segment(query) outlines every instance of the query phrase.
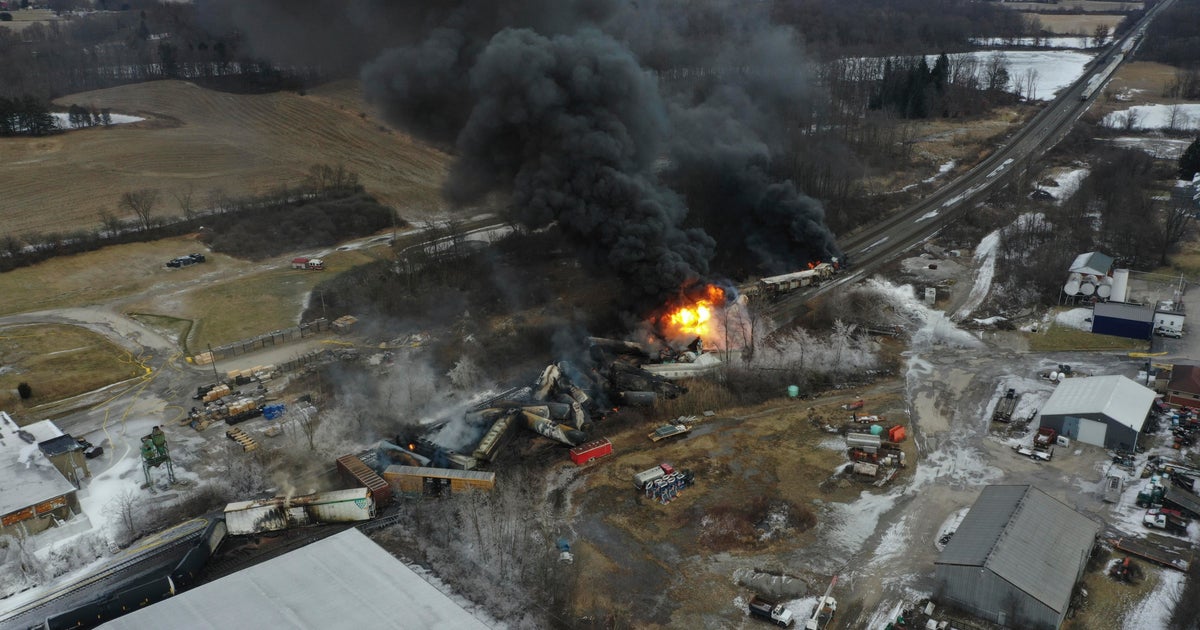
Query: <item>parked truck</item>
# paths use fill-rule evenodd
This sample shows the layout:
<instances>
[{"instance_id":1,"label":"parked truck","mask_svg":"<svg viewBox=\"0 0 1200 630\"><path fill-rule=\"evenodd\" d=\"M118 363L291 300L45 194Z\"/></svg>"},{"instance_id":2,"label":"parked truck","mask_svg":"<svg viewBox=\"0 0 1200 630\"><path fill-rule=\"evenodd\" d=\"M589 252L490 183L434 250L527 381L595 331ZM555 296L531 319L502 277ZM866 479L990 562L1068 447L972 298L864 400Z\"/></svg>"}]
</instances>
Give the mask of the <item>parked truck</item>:
<instances>
[{"instance_id":1,"label":"parked truck","mask_svg":"<svg viewBox=\"0 0 1200 630\"><path fill-rule=\"evenodd\" d=\"M782 604L776 603L758 596L754 596L748 604L749 613L754 616L769 621L785 628L789 627L793 624L794 618L793 613Z\"/></svg>"},{"instance_id":2,"label":"parked truck","mask_svg":"<svg viewBox=\"0 0 1200 630\"><path fill-rule=\"evenodd\" d=\"M827 627L835 614L837 609L837 600L830 595L839 578L835 575L832 579L825 593L818 601L814 607L813 613L805 622L805 630L821 630Z\"/></svg>"},{"instance_id":3,"label":"parked truck","mask_svg":"<svg viewBox=\"0 0 1200 630\"><path fill-rule=\"evenodd\" d=\"M315 270L313 271L322 270L325 268L323 260L318 258L298 257L291 260L291 267L294 269Z\"/></svg>"},{"instance_id":4,"label":"parked truck","mask_svg":"<svg viewBox=\"0 0 1200 630\"><path fill-rule=\"evenodd\" d=\"M1186 535L1189 523L1190 522L1177 516L1155 509L1148 509L1143 518L1143 524L1147 527L1164 530L1170 533L1180 535Z\"/></svg>"}]
</instances>

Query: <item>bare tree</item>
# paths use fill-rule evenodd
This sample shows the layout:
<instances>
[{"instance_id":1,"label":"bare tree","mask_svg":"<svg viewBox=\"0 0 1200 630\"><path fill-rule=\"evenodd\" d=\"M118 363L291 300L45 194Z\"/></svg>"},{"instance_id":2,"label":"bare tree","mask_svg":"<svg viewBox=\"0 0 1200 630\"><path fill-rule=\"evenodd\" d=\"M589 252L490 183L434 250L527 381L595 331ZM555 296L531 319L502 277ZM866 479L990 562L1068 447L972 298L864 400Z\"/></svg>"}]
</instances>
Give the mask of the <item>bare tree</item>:
<instances>
[{"instance_id":1,"label":"bare tree","mask_svg":"<svg viewBox=\"0 0 1200 630\"><path fill-rule=\"evenodd\" d=\"M133 490L128 488L114 496L105 507L105 513L110 517L115 520L118 527L118 534L117 538L127 542L133 539L137 533L138 496Z\"/></svg>"},{"instance_id":2,"label":"bare tree","mask_svg":"<svg viewBox=\"0 0 1200 630\"><path fill-rule=\"evenodd\" d=\"M159 201L160 193L158 189L145 188L134 191L123 193L118 203L119 208L135 214L143 230L148 230L153 225L152 215Z\"/></svg>"},{"instance_id":3,"label":"bare tree","mask_svg":"<svg viewBox=\"0 0 1200 630\"><path fill-rule=\"evenodd\" d=\"M190 183L185 189L173 192L173 196L185 220L192 220L198 215L194 204L194 187Z\"/></svg>"},{"instance_id":4,"label":"bare tree","mask_svg":"<svg viewBox=\"0 0 1200 630\"><path fill-rule=\"evenodd\" d=\"M1179 131L1181 123L1183 123L1186 117L1183 113L1179 104L1173 104L1169 109L1167 128L1170 131Z\"/></svg>"},{"instance_id":5,"label":"bare tree","mask_svg":"<svg viewBox=\"0 0 1200 630\"><path fill-rule=\"evenodd\" d=\"M1032 67L1027 69L1023 77L1024 92L1026 100L1031 101L1036 99L1036 92L1038 83L1039 73L1037 69Z\"/></svg>"},{"instance_id":6,"label":"bare tree","mask_svg":"<svg viewBox=\"0 0 1200 630\"><path fill-rule=\"evenodd\" d=\"M1106 24L1098 24L1093 31L1092 39L1093 47L1098 48L1102 46L1107 42L1110 32L1110 27Z\"/></svg>"},{"instance_id":7,"label":"bare tree","mask_svg":"<svg viewBox=\"0 0 1200 630\"><path fill-rule=\"evenodd\" d=\"M97 213L104 231L109 238L118 235L121 231L122 227L122 221L117 217L106 210L102 210Z\"/></svg>"},{"instance_id":8,"label":"bare tree","mask_svg":"<svg viewBox=\"0 0 1200 630\"><path fill-rule=\"evenodd\" d=\"M305 406L296 410L295 415L296 421L300 428L305 438L310 451L316 451L315 439L320 423L320 417L313 408Z\"/></svg>"},{"instance_id":9,"label":"bare tree","mask_svg":"<svg viewBox=\"0 0 1200 630\"><path fill-rule=\"evenodd\" d=\"M1141 116L1135 108L1131 108L1125 112L1121 120L1123 129L1126 131L1134 131Z\"/></svg>"},{"instance_id":10,"label":"bare tree","mask_svg":"<svg viewBox=\"0 0 1200 630\"><path fill-rule=\"evenodd\" d=\"M1171 203L1164 209L1163 226L1161 231L1162 239L1160 246L1160 252L1159 264L1165 267L1168 263L1168 255L1183 239L1194 221L1195 209L1190 204L1190 200L1186 196L1174 197Z\"/></svg>"}]
</instances>

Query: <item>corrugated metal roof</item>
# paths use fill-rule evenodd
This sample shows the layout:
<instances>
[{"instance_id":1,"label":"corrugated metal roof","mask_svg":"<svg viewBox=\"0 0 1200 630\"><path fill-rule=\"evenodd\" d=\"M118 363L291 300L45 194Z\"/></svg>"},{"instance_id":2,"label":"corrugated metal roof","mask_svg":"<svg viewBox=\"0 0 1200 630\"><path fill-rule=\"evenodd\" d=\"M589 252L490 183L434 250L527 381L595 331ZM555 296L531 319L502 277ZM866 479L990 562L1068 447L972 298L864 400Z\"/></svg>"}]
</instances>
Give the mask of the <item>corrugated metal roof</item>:
<instances>
[{"instance_id":1,"label":"corrugated metal roof","mask_svg":"<svg viewBox=\"0 0 1200 630\"><path fill-rule=\"evenodd\" d=\"M1005 527L1011 518L1029 486L994 486L986 487L970 510L937 560L938 564L950 564L982 567Z\"/></svg>"},{"instance_id":2,"label":"corrugated metal roof","mask_svg":"<svg viewBox=\"0 0 1200 630\"><path fill-rule=\"evenodd\" d=\"M157 630L165 627L203 629L252 628L270 629L325 630L332 628L427 628L432 630L487 629L485 624L356 529L351 529L167 599L101 625L103 630Z\"/></svg>"},{"instance_id":3,"label":"corrugated metal roof","mask_svg":"<svg viewBox=\"0 0 1200 630\"><path fill-rule=\"evenodd\" d=\"M1102 317L1148 323L1152 323L1154 319L1154 307L1148 304L1144 305L1139 305L1114 302L1102 302L1096 304L1093 309L1093 319Z\"/></svg>"},{"instance_id":4,"label":"corrugated metal roof","mask_svg":"<svg viewBox=\"0 0 1200 630\"><path fill-rule=\"evenodd\" d=\"M1172 375L1168 386L1168 390L1177 391L1193 394L1200 394L1200 367L1191 365L1187 365L1175 364L1172 369Z\"/></svg>"},{"instance_id":5,"label":"corrugated metal roof","mask_svg":"<svg viewBox=\"0 0 1200 630\"><path fill-rule=\"evenodd\" d=\"M1101 414L1123 425L1140 432L1150 408L1156 396L1155 392L1123 376L1110 375L1091 377L1069 378L1059 384L1041 411L1041 415L1070 415Z\"/></svg>"},{"instance_id":6,"label":"corrugated metal roof","mask_svg":"<svg viewBox=\"0 0 1200 630\"><path fill-rule=\"evenodd\" d=\"M1033 486L1029 488L1013 519L1005 529L985 566L1001 577L1061 614L1067 610L1076 578L1100 528L1098 524Z\"/></svg>"},{"instance_id":7,"label":"corrugated metal roof","mask_svg":"<svg viewBox=\"0 0 1200 630\"><path fill-rule=\"evenodd\" d=\"M1091 252L1078 255L1069 268L1069 272L1075 272L1096 275L1107 275L1111 269L1113 262L1113 258L1100 252Z\"/></svg>"},{"instance_id":8,"label":"corrugated metal roof","mask_svg":"<svg viewBox=\"0 0 1200 630\"><path fill-rule=\"evenodd\" d=\"M986 486L936 563L984 567L1059 613L1066 610L1078 571L1100 528L1096 523L1035 487L1027 485Z\"/></svg>"}]
</instances>

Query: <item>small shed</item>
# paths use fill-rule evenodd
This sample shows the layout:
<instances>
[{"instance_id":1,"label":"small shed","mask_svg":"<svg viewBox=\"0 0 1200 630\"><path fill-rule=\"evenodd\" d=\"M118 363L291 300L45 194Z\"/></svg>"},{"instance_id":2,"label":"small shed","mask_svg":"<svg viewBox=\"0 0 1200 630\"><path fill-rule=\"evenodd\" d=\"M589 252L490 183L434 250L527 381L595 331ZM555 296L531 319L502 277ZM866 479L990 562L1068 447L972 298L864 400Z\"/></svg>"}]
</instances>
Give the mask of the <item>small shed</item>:
<instances>
[{"instance_id":1,"label":"small shed","mask_svg":"<svg viewBox=\"0 0 1200 630\"><path fill-rule=\"evenodd\" d=\"M1081 254L1075 258L1068 271L1074 273L1086 274L1096 276L1105 276L1109 275L1114 261L1112 257L1096 251Z\"/></svg>"},{"instance_id":2,"label":"small shed","mask_svg":"<svg viewBox=\"0 0 1200 630\"><path fill-rule=\"evenodd\" d=\"M1059 384L1041 411L1040 426L1050 428L1068 438L1100 447L1133 451L1156 396L1154 391L1123 376L1110 375L1106 376L1070 378Z\"/></svg>"},{"instance_id":3,"label":"small shed","mask_svg":"<svg viewBox=\"0 0 1200 630\"><path fill-rule=\"evenodd\" d=\"M1083 572L1101 526L1033 485L994 485L986 486L935 563L936 597L966 610L987 621L1014 628L1059 628L1067 614L1074 589Z\"/></svg>"},{"instance_id":4,"label":"small shed","mask_svg":"<svg viewBox=\"0 0 1200 630\"><path fill-rule=\"evenodd\" d=\"M1137 305L1113 302L1102 302L1096 304L1093 311L1092 332L1098 334L1102 334L1127 338L1149 340L1152 335L1155 318L1154 306L1148 305Z\"/></svg>"}]
</instances>

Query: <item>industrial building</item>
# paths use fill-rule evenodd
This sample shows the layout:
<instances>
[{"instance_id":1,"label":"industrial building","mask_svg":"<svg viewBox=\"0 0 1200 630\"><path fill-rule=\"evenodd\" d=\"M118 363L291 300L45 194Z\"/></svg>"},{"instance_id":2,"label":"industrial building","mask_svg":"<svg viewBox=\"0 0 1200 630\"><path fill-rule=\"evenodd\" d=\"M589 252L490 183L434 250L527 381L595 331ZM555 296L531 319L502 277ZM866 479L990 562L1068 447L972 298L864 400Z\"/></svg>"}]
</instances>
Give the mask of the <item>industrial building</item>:
<instances>
[{"instance_id":1,"label":"industrial building","mask_svg":"<svg viewBox=\"0 0 1200 630\"><path fill-rule=\"evenodd\" d=\"M23 537L36 534L70 519L81 511L76 494L77 488L38 446L48 443L53 447L64 434L48 420L21 427L5 412L0 411L0 535L13 535ZM65 465L70 465L70 457L61 457Z\"/></svg>"},{"instance_id":2,"label":"industrial building","mask_svg":"<svg viewBox=\"0 0 1200 630\"><path fill-rule=\"evenodd\" d=\"M435 630L487 629L484 623L357 530L353 528L153 604L98 626L105 630L158 630L162 628L278 628L322 630L333 628L419 628Z\"/></svg>"},{"instance_id":3,"label":"industrial building","mask_svg":"<svg viewBox=\"0 0 1200 630\"><path fill-rule=\"evenodd\" d=\"M1171 370L1171 377L1166 389L1166 403L1174 405L1192 407L1200 407L1200 366L1175 364Z\"/></svg>"},{"instance_id":4,"label":"industrial building","mask_svg":"<svg viewBox=\"0 0 1200 630\"><path fill-rule=\"evenodd\" d=\"M935 563L937 598L988 621L1011 627L1035 629L1059 627L1067 614L1074 588L1084 570L1101 526L1034 486L1026 485L992 485L984 489Z\"/></svg>"},{"instance_id":5,"label":"industrial building","mask_svg":"<svg viewBox=\"0 0 1200 630\"><path fill-rule=\"evenodd\" d=\"M1155 321L1155 308L1151 305L1136 305L1111 301L1095 303L1092 320L1092 333L1128 338L1150 340L1152 335Z\"/></svg>"},{"instance_id":6,"label":"industrial building","mask_svg":"<svg viewBox=\"0 0 1200 630\"><path fill-rule=\"evenodd\" d=\"M1112 270L1114 260L1112 257L1100 252L1094 251L1078 255L1074 260L1068 270L1071 273L1085 274L1095 276L1108 276Z\"/></svg>"},{"instance_id":7,"label":"industrial building","mask_svg":"<svg viewBox=\"0 0 1200 630\"><path fill-rule=\"evenodd\" d=\"M1133 451L1156 397L1154 391L1123 376L1111 375L1105 376L1069 378L1059 384L1041 411L1040 426L1053 429L1064 437L1105 448Z\"/></svg>"}]
</instances>

